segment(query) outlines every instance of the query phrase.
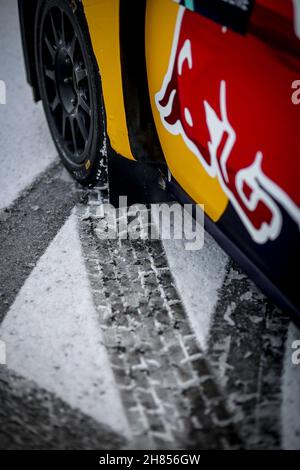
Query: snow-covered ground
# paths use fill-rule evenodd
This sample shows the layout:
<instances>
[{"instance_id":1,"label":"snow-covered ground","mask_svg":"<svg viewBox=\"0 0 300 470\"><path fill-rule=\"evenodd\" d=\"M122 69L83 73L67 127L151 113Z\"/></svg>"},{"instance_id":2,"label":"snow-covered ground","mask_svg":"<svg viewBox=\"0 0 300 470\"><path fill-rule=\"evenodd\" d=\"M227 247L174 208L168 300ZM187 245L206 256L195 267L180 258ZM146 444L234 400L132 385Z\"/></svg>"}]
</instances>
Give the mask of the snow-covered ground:
<instances>
[{"instance_id":1,"label":"snow-covered ground","mask_svg":"<svg viewBox=\"0 0 300 470\"><path fill-rule=\"evenodd\" d=\"M93 303L83 259L77 227L77 217L73 213L50 245L25 283L0 328L0 336L6 345L7 365L10 369L35 382L41 387L54 393L70 405L125 436L130 436L130 430L114 379L103 342L101 330Z\"/></svg>"},{"instance_id":2,"label":"snow-covered ground","mask_svg":"<svg viewBox=\"0 0 300 470\"><path fill-rule=\"evenodd\" d=\"M49 134L41 103L34 104L30 87L26 84L25 71L21 42L17 4L17 0L0 0L0 80L4 81L6 86L6 104L0 104L0 208L6 207L15 199L16 195L33 181L39 173L55 160L57 154Z\"/></svg>"},{"instance_id":3,"label":"snow-covered ground","mask_svg":"<svg viewBox=\"0 0 300 470\"><path fill-rule=\"evenodd\" d=\"M162 240L174 278L192 325L196 333L198 341L203 349L206 350L213 315L218 299L218 291L223 285L228 257L224 252L206 232L204 248L199 251L186 251L184 247L184 241L180 240Z\"/></svg>"}]
</instances>

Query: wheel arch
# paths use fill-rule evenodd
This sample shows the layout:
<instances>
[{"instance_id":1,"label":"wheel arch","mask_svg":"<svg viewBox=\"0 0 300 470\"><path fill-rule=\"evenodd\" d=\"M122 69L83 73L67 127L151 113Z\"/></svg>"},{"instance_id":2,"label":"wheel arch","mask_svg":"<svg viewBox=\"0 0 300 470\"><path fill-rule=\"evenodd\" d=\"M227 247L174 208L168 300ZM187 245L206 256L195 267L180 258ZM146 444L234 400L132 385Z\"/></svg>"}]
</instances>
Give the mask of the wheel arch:
<instances>
[{"instance_id":1,"label":"wheel arch","mask_svg":"<svg viewBox=\"0 0 300 470\"><path fill-rule=\"evenodd\" d=\"M151 163L165 163L165 161L156 130L150 102L145 53L145 24L146 0L120 0L120 54L123 90L124 104L130 147L135 160ZM37 14L41 0L18 0L19 15L22 41L27 81L32 88L35 102L41 99L36 65L35 48L35 30Z\"/></svg>"},{"instance_id":2,"label":"wheel arch","mask_svg":"<svg viewBox=\"0 0 300 470\"><path fill-rule=\"evenodd\" d=\"M27 80L33 91L34 100L37 102L41 99L39 89L35 56L35 25L36 15L39 3L39 0L18 0L19 17L20 23L21 37L23 48L25 67Z\"/></svg>"},{"instance_id":3,"label":"wheel arch","mask_svg":"<svg viewBox=\"0 0 300 470\"><path fill-rule=\"evenodd\" d=\"M124 104L130 145L133 156L136 160L149 163L165 163L165 161L157 133L150 102L146 62L145 39L145 29L146 7L147 0L120 0L120 54L123 88Z\"/></svg>"}]
</instances>

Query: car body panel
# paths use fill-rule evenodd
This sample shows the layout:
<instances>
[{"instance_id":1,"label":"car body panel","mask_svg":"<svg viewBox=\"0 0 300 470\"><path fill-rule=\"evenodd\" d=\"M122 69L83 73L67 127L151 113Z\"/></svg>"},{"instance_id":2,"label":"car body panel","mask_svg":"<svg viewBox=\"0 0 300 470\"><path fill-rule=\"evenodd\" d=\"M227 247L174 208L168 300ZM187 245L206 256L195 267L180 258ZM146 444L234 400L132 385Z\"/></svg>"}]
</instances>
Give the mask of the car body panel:
<instances>
[{"instance_id":1,"label":"car body panel","mask_svg":"<svg viewBox=\"0 0 300 470\"><path fill-rule=\"evenodd\" d=\"M240 34L205 15L196 14L167 0L147 0L146 47L149 87L153 112L161 144L169 167L177 182L196 202L205 205L205 211L217 224L227 237L232 241L278 286L300 306L296 275L300 261L299 235L300 221L300 143L299 139L300 121L300 109L292 101L291 83L300 75L300 42L296 35L293 2L261 0L255 2L247 33Z\"/></svg>"},{"instance_id":2,"label":"car body panel","mask_svg":"<svg viewBox=\"0 0 300 470\"><path fill-rule=\"evenodd\" d=\"M169 169L176 180L194 201L205 205L205 212L216 222L224 212L228 203L228 198L222 189L217 178L211 178L207 173L197 158L190 150L182 139L180 135L171 135L162 123L158 109L155 102L155 95L160 90L169 62L173 39L179 8L175 3L169 0L149 0L147 3L146 26L146 54L148 77L148 82L153 114L161 144Z\"/></svg>"},{"instance_id":3,"label":"car body panel","mask_svg":"<svg viewBox=\"0 0 300 470\"><path fill-rule=\"evenodd\" d=\"M95 56L101 72L102 83L107 123L107 129L112 148L119 154L130 159L134 159L129 142L124 103L120 57L119 24L119 0L83 0L83 5L89 28L90 34Z\"/></svg>"}]
</instances>

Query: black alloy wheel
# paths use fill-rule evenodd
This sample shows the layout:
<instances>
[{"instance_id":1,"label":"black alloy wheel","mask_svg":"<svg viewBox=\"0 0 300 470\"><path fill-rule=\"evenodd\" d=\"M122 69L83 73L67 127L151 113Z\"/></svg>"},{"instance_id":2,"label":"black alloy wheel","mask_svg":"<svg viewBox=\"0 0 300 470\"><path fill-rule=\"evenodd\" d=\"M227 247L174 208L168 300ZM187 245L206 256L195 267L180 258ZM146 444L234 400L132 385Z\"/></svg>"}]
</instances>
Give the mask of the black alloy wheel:
<instances>
[{"instance_id":1,"label":"black alloy wheel","mask_svg":"<svg viewBox=\"0 0 300 470\"><path fill-rule=\"evenodd\" d=\"M94 184L97 180L105 178L104 149L106 141L104 112L100 76L92 48L87 25L82 6L80 2L71 4L65 0L48 0L42 3L36 22L36 54L40 89L46 115L52 136L64 164L76 179L85 184Z\"/></svg>"}]
</instances>

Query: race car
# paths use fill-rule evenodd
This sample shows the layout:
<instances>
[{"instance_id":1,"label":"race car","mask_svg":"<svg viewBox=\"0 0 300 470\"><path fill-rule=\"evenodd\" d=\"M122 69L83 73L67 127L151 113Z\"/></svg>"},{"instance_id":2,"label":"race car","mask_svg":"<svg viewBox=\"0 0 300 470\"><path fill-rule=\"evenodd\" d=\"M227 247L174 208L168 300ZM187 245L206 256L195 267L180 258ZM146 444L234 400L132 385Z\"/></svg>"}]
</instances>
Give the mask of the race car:
<instances>
[{"instance_id":1,"label":"race car","mask_svg":"<svg viewBox=\"0 0 300 470\"><path fill-rule=\"evenodd\" d=\"M92 185L104 179L108 163L111 190L128 191L138 200L143 192L145 198L158 200L162 191L180 201L204 205L206 228L262 289L295 318L300 319L299 267L300 263L300 16L300 0L43 0L19 0L20 21L27 77L36 101L42 100L49 127L61 159L72 175L84 185Z\"/></svg>"}]
</instances>

